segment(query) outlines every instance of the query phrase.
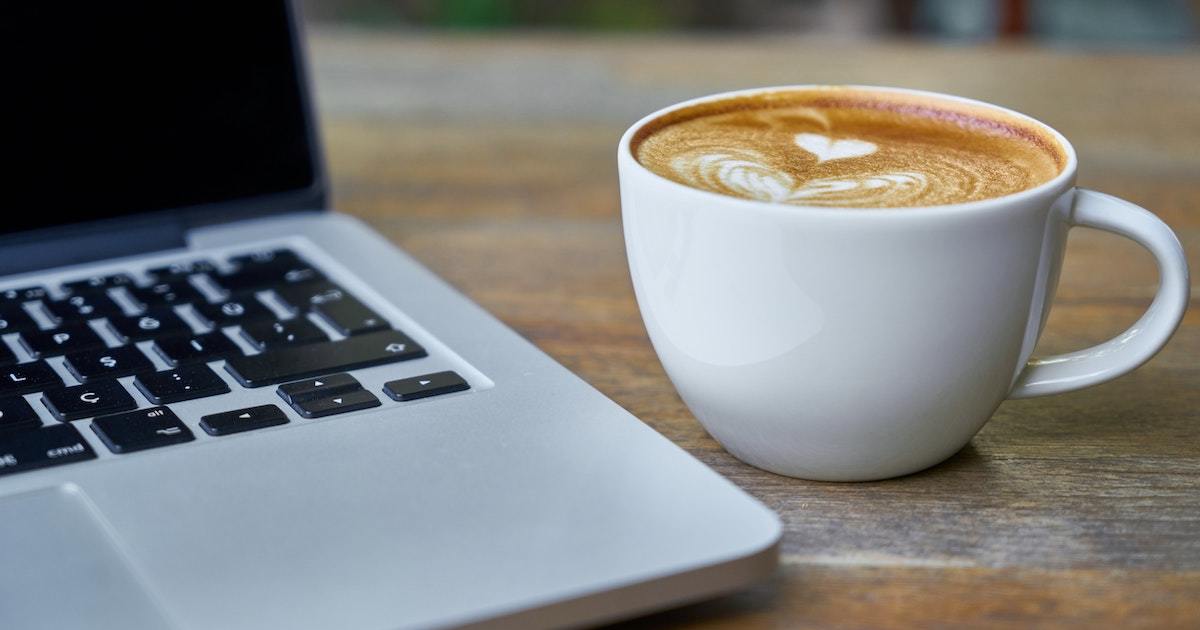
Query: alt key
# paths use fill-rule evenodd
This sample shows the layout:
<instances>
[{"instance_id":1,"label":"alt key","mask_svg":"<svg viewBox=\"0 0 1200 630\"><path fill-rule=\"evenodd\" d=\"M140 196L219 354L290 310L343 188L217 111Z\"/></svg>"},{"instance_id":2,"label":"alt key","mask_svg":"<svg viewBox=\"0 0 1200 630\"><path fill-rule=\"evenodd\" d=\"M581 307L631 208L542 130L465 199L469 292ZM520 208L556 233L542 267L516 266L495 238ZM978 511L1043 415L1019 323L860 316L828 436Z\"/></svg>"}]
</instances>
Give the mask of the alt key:
<instances>
[{"instance_id":1,"label":"alt key","mask_svg":"<svg viewBox=\"0 0 1200 630\"><path fill-rule=\"evenodd\" d=\"M471 386L454 371L445 371L410 378L391 381L385 384L384 392L395 401L407 401L466 390Z\"/></svg>"}]
</instances>

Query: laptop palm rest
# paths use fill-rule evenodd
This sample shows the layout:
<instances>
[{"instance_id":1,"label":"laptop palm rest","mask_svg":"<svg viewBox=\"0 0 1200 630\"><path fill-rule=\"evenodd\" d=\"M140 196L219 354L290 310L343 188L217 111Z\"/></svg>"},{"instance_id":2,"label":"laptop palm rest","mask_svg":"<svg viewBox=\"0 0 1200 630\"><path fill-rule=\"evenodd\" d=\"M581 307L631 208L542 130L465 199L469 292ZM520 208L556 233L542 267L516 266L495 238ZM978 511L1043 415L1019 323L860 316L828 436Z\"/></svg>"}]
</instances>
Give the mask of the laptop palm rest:
<instances>
[{"instance_id":1,"label":"laptop palm rest","mask_svg":"<svg viewBox=\"0 0 1200 630\"><path fill-rule=\"evenodd\" d=\"M94 508L79 488L70 484L0 498L0 539L3 561L0 571L0 628L54 629L73 628L102 628L155 629L172 627L146 589L139 581Z\"/></svg>"}]
</instances>

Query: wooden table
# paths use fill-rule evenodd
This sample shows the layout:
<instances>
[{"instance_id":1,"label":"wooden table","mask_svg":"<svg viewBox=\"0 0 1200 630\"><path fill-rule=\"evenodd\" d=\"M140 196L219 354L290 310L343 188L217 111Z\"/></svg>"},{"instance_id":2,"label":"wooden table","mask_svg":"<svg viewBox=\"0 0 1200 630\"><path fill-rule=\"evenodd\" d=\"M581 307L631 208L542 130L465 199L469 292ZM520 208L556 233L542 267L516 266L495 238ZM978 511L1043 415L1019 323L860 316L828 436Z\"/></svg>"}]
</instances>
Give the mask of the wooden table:
<instances>
[{"instance_id":1,"label":"wooden table","mask_svg":"<svg viewBox=\"0 0 1200 630\"><path fill-rule=\"evenodd\" d=\"M889 84L951 92L1003 104L1043 119L1073 138L1081 158L1080 183L1129 199L1158 213L1181 236L1193 270L1200 270L1200 52L1102 54L1007 46L970 47L823 41L806 38L602 38L541 35L472 37L317 30L311 46L337 208L363 218L598 389L781 514L786 525L781 568L772 580L747 592L633 621L631 626L768 627L884 627L950 625L1200 626L1200 309L1193 308L1167 349L1138 371L1109 384L1066 395L1008 402L963 451L941 466L903 479L861 484L816 483L776 476L739 463L708 437L675 394L650 347L633 298L623 252L614 153L622 129L646 112L688 97L741 87L807 82ZM1157 283L1152 258L1129 242L1098 232L1073 231L1060 288L1039 353L1061 352L1103 341L1132 323L1148 303Z\"/></svg>"}]
</instances>

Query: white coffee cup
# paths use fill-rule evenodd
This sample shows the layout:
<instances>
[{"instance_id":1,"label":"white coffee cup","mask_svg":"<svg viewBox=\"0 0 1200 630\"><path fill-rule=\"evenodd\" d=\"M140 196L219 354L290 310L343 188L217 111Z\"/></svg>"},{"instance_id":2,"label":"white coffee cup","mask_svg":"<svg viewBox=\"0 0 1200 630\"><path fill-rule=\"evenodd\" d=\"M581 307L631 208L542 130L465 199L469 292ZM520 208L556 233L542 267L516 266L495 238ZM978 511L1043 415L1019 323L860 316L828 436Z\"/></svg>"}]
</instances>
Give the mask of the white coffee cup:
<instances>
[{"instance_id":1,"label":"white coffee cup","mask_svg":"<svg viewBox=\"0 0 1200 630\"><path fill-rule=\"evenodd\" d=\"M984 201L918 208L849 210L776 204L715 194L667 180L636 162L630 143L640 127L678 108L760 92L807 89L820 86L789 86L714 95L669 107L644 117L623 135L617 152L627 256L638 301L652 344L680 395L709 433L739 459L770 472L809 479L848 481L880 479L912 473L943 461L965 446L1006 398L1021 398L1066 392L1105 382L1135 369L1161 349L1181 321L1189 298L1188 268L1175 233L1150 212L1108 195L1074 187L1077 162L1074 150L1061 134L1021 114L968 99L894 88L862 88L973 103L1033 122L1056 137L1069 159L1060 175L1032 189ZM1092 227L1128 237L1148 249L1157 259L1161 282L1151 306L1131 328L1103 344L1068 354L1031 359L1053 298L1070 227Z\"/></svg>"}]
</instances>

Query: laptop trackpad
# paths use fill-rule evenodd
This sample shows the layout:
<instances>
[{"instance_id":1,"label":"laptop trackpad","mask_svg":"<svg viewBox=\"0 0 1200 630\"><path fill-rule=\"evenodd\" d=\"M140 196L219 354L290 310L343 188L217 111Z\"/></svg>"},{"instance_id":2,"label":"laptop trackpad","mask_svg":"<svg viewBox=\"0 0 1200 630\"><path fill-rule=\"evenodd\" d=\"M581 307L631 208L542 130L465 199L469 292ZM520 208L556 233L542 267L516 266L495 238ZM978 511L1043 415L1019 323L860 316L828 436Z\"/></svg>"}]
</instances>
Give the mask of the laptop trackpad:
<instances>
[{"instance_id":1,"label":"laptop trackpad","mask_svg":"<svg viewBox=\"0 0 1200 630\"><path fill-rule=\"evenodd\" d=\"M0 628L60 629L73 628L163 628L172 626L136 577L91 504L76 486L59 486L0 498L0 550Z\"/></svg>"}]
</instances>

